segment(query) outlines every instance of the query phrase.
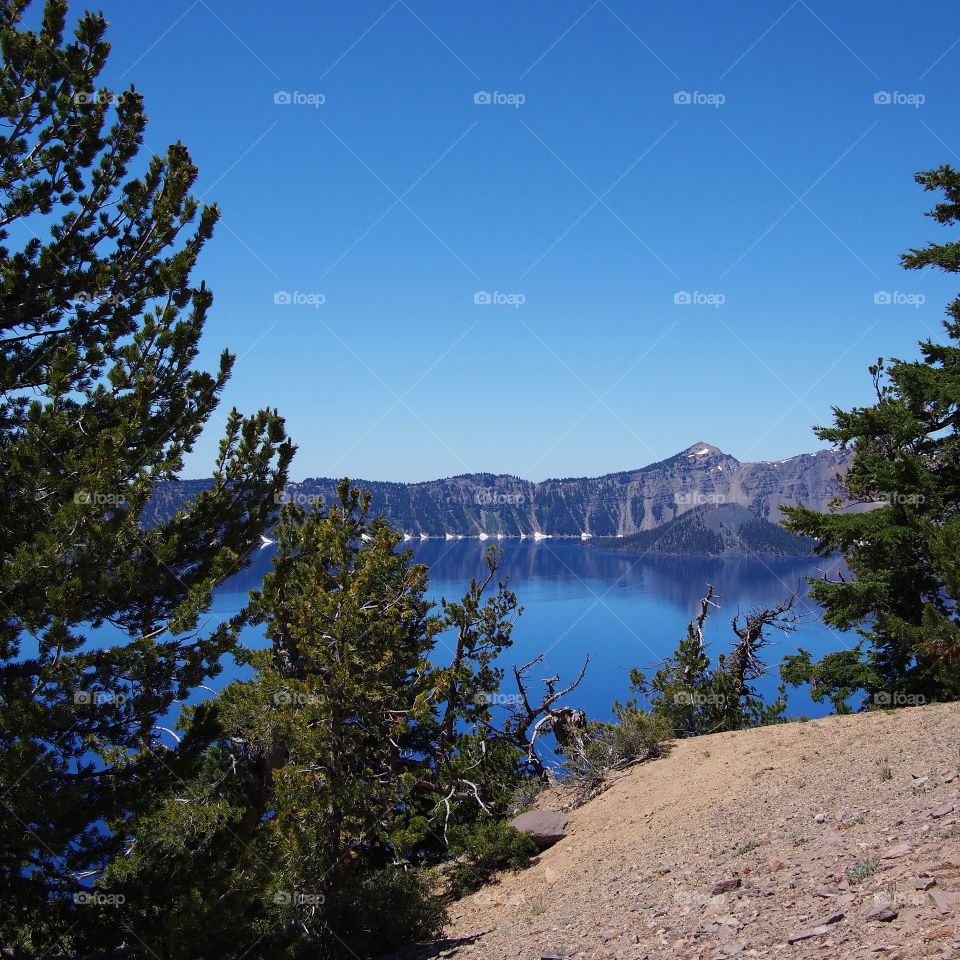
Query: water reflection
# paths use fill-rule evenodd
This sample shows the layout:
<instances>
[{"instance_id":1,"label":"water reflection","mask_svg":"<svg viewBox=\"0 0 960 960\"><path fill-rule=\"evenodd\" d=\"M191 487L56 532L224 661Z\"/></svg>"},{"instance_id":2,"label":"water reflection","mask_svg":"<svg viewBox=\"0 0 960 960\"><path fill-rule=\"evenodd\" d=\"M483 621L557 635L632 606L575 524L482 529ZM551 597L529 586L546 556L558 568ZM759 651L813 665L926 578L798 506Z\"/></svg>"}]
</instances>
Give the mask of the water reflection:
<instances>
[{"instance_id":1,"label":"water reflection","mask_svg":"<svg viewBox=\"0 0 960 960\"><path fill-rule=\"evenodd\" d=\"M759 685L769 693L776 687L776 667L780 659L801 645L817 654L851 644L849 640L820 622L817 609L806 597L806 577L817 577L824 562L815 558L773 559L647 557L601 550L575 541L550 540L538 542L500 541L504 555L501 569L525 610L514 632L514 645L502 658L505 667L546 651L544 676L554 672L573 677L588 652L593 658L586 681L578 692L579 703L595 715L606 716L614 699L627 697L629 668L651 666L674 650L708 583L714 584L721 608L708 625L708 637L716 653L724 649L732 637L728 621L737 611L778 601L799 589L799 607L812 615L792 636L775 635L767 654L773 670ZM430 541L408 543L415 559L429 565L431 596L460 597L471 579L485 573L483 558L488 544L477 541ZM216 604L222 615L239 608L247 591L258 586L271 563L272 548L259 551L251 567L234 577L218 593ZM826 712L801 691L791 695L791 712L818 715ZM249 633L244 639L253 645L263 640ZM444 656L443 636L437 654Z\"/></svg>"}]
</instances>

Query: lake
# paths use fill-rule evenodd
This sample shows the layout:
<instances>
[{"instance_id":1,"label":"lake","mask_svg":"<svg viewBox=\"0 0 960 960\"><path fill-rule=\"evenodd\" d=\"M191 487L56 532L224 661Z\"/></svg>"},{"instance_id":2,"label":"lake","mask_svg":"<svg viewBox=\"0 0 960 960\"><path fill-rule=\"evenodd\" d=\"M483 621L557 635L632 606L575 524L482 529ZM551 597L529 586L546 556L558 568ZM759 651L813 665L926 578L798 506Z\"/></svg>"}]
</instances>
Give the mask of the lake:
<instances>
[{"instance_id":1,"label":"lake","mask_svg":"<svg viewBox=\"0 0 960 960\"><path fill-rule=\"evenodd\" d=\"M502 692L515 693L509 667L529 660L542 651L546 656L544 666L531 675L538 679L558 672L565 682L574 679L588 652L592 659L584 681L569 701L597 718L608 718L613 700L629 697L629 672L632 666L647 668L674 651L710 582L715 586L720 609L712 612L705 631L713 655L726 649L733 638L729 622L737 611L778 601L799 589L798 608L810 615L790 636L774 631L766 654L772 670L758 685L766 693L776 692L778 661L801 646L817 654L852 645L855 636L842 634L821 623L818 607L806 597L806 577L816 577L823 559L722 558L718 559L640 556L597 549L578 541L544 540L539 542L508 540L499 543L503 551L502 569L524 610L513 632L513 643L500 662L508 670ZM487 544L477 540L429 541L407 543L417 560L429 565L431 597L460 598L471 579L485 574L483 558ZM216 596L214 612L224 617L236 612L270 567L272 547L259 551L251 567L226 582ZM805 689L789 690L789 715L819 716L829 712L829 704L813 704ZM249 629L243 638L250 644L262 644L262 635ZM235 671L226 670L213 683L218 690Z\"/></svg>"}]
</instances>

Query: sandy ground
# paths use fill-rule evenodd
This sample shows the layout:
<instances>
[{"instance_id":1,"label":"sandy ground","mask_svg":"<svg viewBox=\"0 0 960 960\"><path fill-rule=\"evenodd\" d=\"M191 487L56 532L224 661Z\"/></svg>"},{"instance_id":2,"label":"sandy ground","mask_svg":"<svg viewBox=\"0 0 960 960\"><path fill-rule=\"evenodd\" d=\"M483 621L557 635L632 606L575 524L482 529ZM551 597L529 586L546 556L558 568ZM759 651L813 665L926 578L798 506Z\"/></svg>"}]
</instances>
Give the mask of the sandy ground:
<instances>
[{"instance_id":1,"label":"sandy ground","mask_svg":"<svg viewBox=\"0 0 960 960\"><path fill-rule=\"evenodd\" d=\"M665 757L617 776L605 793L571 814L566 839L543 853L529 869L510 875L453 905L445 941L398 954L403 958L617 958L621 960L745 957L826 958L960 958L960 703L831 718L681 741ZM561 798L547 793L541 805L557 807Z\"/></svg>"}]
</instances>

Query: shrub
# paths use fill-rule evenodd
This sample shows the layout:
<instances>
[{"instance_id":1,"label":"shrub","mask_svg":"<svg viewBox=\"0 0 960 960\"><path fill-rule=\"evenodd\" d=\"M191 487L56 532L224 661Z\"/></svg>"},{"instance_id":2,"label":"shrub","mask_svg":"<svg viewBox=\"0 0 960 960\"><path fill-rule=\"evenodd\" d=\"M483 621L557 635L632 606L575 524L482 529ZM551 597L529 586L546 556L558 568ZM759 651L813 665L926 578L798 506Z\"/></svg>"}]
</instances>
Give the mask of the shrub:
<instances>
[{"instance_id":1,"label":"shrub","mask_svg":"<svg viewBox=\"0 0 960 960\"><path fill-rule=\"evenodd\" d=\"M673 738L674 732L668 718L664 716L646 712L633 707L624 707L617 710L618 722L614 728L613 745L615 757L618 763L638 762L656 756L661 752L663 742Z\"/></svg>"},{"instance_id":2,"label":"shrub","mask_svg":"<svg viewBox=\"0 0 960 960\"><path fill-rule=\"evenodd\" d=\"M591 722L571 740L565 748L562 778L574 791L573 806L581 805L602 791L605 778L611 770L621 769L657 756L662 752L663 742L672 738L673 732L669 719L662 715L649 713L641 710L631 703L626 705L616 704L617 723Z\"/></svg>"},{"instance_id":3,"label":"shrub","mask_svg":"<svg viewBox=\"0 0 960 960\"><path fill-rule=\"evenodd\" d=\"M868 859L857 863L854 867L847 869L848 880L852 886L860 883L874 874L877 868L877 859Z\"/></svg>"},{"instance_id":4,"label":"shrub","mask_svg":"<svg viewBox=\"0 0 960 960\"><path fill-rule=\"evenodd\" d=\"M333 934L328 951L330 958L370 958L389 953L409 943L432 940L440 936L448 918L443 900L432 891L428 875L419 870L389 867L362 874L352 888L336 897L336 902L326 904Z\"/></svg>"},{"instance_id":5,"label":"shrub","mask_svg":"<svg viewBox=\"0 0 960 960\"><path fill-rule=\"evenodd\" d=\"M511 815L517 815L529 809L543 790L544 785L540 778L532 776L523 779L515 788L508 803L508 809Z\"/></svg>"},{"instance_id":6,"label":"shrub","mask_svg":"<svg viewBox=\"0 0 960 960\"><path fill-rule=\"evenodd\" d=\"M536 844L529 835L519 832L503 820L488 819L451 830L450 850L456 857L448 874L448 896L454 899L462 897L477 889L499 870L517 870L526 867L537 852Z\"/></svg>"}]
</instances>

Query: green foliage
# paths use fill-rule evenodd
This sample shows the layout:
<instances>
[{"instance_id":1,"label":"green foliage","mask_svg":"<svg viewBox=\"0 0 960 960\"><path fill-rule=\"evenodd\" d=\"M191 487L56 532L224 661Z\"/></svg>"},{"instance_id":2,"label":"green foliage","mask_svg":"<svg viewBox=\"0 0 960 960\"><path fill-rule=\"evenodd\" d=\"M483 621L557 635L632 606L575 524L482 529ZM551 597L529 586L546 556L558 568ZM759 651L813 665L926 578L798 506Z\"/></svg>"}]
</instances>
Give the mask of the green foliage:
<instances>
[{"instance_id":1,"label":"green foliage","mask_svg":"<svg viewBox=\"0 0 960 960\"><path fill-rule=\"evenodd\" d=\"M0 500L4 505L0 536L4 592L0 636L0 780L4 786L4 815L0 820L0 947L37 954L96 951L130 942L118 920L135 912L107 882L105 869L131 848L129 823L176 783L181 769L204 745L202 724L180 745L159 726L163 716L220 668L221 658L234 649L246 614L211 629L205 619L214 588L245 565L274 511L293 452L277 412L228 413L211 486L169 520L146 529L140 518L157 484L176 475L218 405L234 359L225 352L213 374L194 368L213 294L191 279L196 261L213 232L219 213L191 196L198 173L182 143L140 163L146 120L141 99L133 89L118 94L96 87L109 50L103 16L85 13L68 34L66 0L47 0L35 31L24 28L25 0L0 1L0 115ZM106 624L124 633L125 642L107 647L91 642L92 630ZM198 822L230 816L228 808L194 809Z\"/></svg>"},{"instance_id":2,"label":"green foliage","mask_svg":"<svg viewBox=\"0 0 960 960\"><path fill-rule=\"evenodd\" d=\"M853 576L813 581L810 594L823 606L826 622L843 630L856 629L863 640L852 652L832 654L816 663L804 651L786 663L784 677L791 683L810 683L815 699L829 698L840 711L853 695L865 695L864 704L899 705L960 696L960 511L960 438L960 296L947 306L947 343L920 342L920 360L879 360L870 369L876 395L875 404L846 411L834 408L834 426L816 428L817 436L855 454L844 484L849 502L879 506L867 512L816 512L801 506L785 509L787 529L816 538L820 555L842 554ZM960 221L960 174L947 165L915 177L926 191L941 191L945 197L929 214L939 225L954 226ZM951 273L960 272L958 241L909 250L900 260L907 270L933 266Z\"/></svg>"},{"instance_id":3,"label":"green foliage","mask_svg":"<svg viewBox=\"0 0 960 960\"><path fill-rule=\"evenodd\" d=\"M523 869L537 852L537 847L531 837L518 831L502 820L486 819L450 831L450 852L455 858L446 876L448 896L456 900L476 890L490 879L498 871Z\"/></svg>"},{"instance_id":4,"label":"green foliage","mask_svg":"<svg viewBox=\"0 0 960 960\"><path fill-rule=\"evenodd\" d=\"M766 672L766 666L758 654L769 644L768 630L774 629L790 633L799 618L792 611L793 597L771 608L764 608L735 616L731 622L736 639L728 653L719 655L715 664L711 659L704 639L703 628L711 608L716 606L710 585L697 619L688 624L686 636L681 639L674 654L666 658L650 679L636 667L631 672L631 689L651 699L651 716L661 719L680 737L741 729L782 721L787 707L783 686L774 701L768 704L752 685Z\"/></svg>"},{"instance_id":5,"label":"green foliage","mask_svg":"<svg viewBox=\"0 0 960 960\"><path fill-rule=\"evenodd\" d=\"M561 781L574 790L574 805L581 805L602 791L608 773L657 757L662 753L664 742L675 736L668 717L640 710L632 703L614 705L616 722L589 721L582 729L577 729L562 750Z\"/></svg>"},{"instance_id":6,"label":"green foliage","mask_svg":"<svg viewBox=\"0 0 960 960\"><path fill-rule=\"evenodd\" d=\"M309 512L287 505L276 528L274 568L251 598L250 621L263 626L271 647L242 657L257 669L253 680L232 683L215 699L183 715L183 743L212 743L179 769L180 781L134 822L138 845L111 868L110 879L128 890L148 891L160 880L172 893L161 910L151 911L138 923L138 938L156 952L183 942L184 956L218 955L239 932L250 945L250 957L308 957L321 947L334 957L341 942L362 958L383 950L386 943L436 930L443 908L429 870L459 856L452 874L456 890L481 882L492 870L523 865L530 841L504 825L515 792L527 775L522 752L492 724L491 708L500 678L490 661L508 643L517 601L503 584L488 597L484 592L497 574L497 552L489 553L486 579L471 584L463 600L434 607L426 597L427 569L398 548L403 536L369 513L369 499L342 481L336 504ZM451 648L451 662L437 667L431 657ZM382 886L380 901L368 902L372 883Z\"/></svg>"},{"instance_id":7,"label":"green foliage","mask_svg":"<svg viewBox=\"0 0 960 960\"><path fill-rule=\"evenodd\" d=\"M847 876L850 884L855 885L861 883L873 875L876 871L878 863L877 859L868 859L859 862L847 870Z\"/></svg>"},{"instance_id":8,"label":"green foliage","mask_svg":"<svg viewBox=\"0 0 960 960\"><path fill-rule=\"evenodd\" d=\"M811 697L816 702L821 702L828 697L831 701L837 714L852 713L848 701L858 690L867 688L878 681L876 673L864 659L862 642L852 649L832 652L814 663L811 653L800 648L798 653L785 656L780 668L781 678L785 683L795 686L809 684Z\"/></svg>"},{"instance_id":9,"label":"green foliage","mask_svg":"<svg viewBox=\"0 0 960 960\"><path fill-rule=\"evenodd\" d=\"M396 950L409 943L433 940L439 937L448 918L443 900L434 894L430 877L421 872L388 867L364 873L353 888L337 892L334 902L326 905L327 911L339 930L344 931L343 938L328 936L330 955L350 960L379 956ZM307 956L314 956L318 946L316 942L306 945Z\"/></svg>"},{"instance_id":10,"label":"green foliage","mask_svg":"<svg viewBox=\"0 0 960 960\"><path fill-rule=\"evenodd\" d=\"M658 755L663 743L675 737L675 730L668 716L638 709L634 706L616 704L615 711L617 721L613 729L613 754L616 763L630 762Z\"/></svg>"}]
</instances>

